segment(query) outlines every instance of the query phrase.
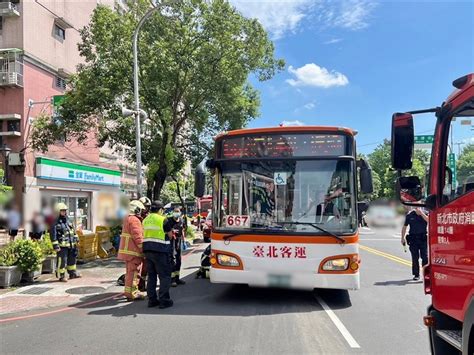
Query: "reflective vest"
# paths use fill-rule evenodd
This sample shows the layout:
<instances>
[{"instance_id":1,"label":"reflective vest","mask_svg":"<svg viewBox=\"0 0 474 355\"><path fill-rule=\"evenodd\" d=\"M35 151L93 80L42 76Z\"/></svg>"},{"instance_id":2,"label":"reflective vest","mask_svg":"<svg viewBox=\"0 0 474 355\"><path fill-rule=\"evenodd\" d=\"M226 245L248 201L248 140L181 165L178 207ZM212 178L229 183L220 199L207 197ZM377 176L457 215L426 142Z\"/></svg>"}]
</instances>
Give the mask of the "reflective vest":
<instances>
[{"instance_id":1,"label":"reflective vest","mask_svg":"<svg viewBox=\"0 0 474 355\"><path fill-rule=\"evenodd\" d=\"M167 252L171 252L171 244L169 239L164 230L164 224L167 218L163 216L156 213L150 213L143 221L144 234L143 245L143 251Z\"/></svg>"}]
</instances>

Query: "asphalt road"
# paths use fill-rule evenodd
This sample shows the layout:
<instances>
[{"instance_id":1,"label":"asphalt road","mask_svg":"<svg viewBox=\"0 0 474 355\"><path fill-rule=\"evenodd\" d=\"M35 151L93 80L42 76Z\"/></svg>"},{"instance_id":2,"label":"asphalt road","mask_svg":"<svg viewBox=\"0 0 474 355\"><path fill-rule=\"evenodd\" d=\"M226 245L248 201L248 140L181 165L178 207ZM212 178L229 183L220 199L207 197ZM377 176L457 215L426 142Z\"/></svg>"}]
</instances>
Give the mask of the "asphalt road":
<instances>
[{"instance_id":1,"label":"asphalt road","mask_svg":"<svg viewBox=\"0 0 474 355\"><path fill-rule=\"evenodd\" d=\"M409 254L404 253L395 230L363 230L361 234L361 289L357 291L317 290L313 292L287 290L250 288L245 286L217 285L193 277L199 263L200 252L195 252L185 259L184 266L186 285L171 290L176 306L167 310L148 309L145 302L126 303L111 294L108 300L79 307L73 307L39 317L0 323L1 354L38 354L138 353L155 354L216 354L241 353L278 354L429 354L427 331L421 322L430 298L423 294L422 284L411 281L411 268L398 257L409 261ZM102 294L97 299L109 296Z\"/></svg>"}]
</instances>

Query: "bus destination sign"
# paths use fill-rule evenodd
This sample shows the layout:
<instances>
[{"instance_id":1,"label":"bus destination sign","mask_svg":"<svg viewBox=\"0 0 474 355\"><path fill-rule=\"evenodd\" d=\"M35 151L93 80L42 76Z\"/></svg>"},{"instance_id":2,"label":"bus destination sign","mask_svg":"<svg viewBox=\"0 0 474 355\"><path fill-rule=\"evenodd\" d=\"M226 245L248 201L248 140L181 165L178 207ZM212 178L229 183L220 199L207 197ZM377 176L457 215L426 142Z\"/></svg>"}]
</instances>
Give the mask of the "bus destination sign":
<instances>
[{"instance_id":1,"label":"bus destination sign","mask_svg":"<svg viewBox=\"0 0 474 355\"><path fill-rule=\"evenodd\" d=\"M346 145L346 136L342 135L320 134L273 134L267 135L240 136L224 138L221 142L221 147L219 157L227 159L252 158L304 157L333 156L345 155Z\"/></svg>"}]
</instances>

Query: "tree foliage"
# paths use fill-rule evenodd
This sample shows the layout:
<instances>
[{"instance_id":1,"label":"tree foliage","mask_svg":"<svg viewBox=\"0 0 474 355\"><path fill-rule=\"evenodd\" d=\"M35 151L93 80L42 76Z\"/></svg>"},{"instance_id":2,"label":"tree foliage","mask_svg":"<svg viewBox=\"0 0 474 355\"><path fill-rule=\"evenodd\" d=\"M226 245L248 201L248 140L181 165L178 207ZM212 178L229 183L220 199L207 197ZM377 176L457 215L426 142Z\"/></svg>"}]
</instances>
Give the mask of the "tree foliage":
<instances>
[{"instance_id":1,"label":"tree foliage","mask_svg":"<svg viewBox=\"0 0 474 355\"><path fill-rule=\"evenodd\" d=\"M4 178L4 171L1 167L0 170L0 207L4 206L12 199L13 195L12 191L12 187L10 186L5 185Z\"/></svg>"},{"instance_id":2,"label":"tree foliage","mask_svg":"<svg viewBox=\"0 0 474 355\"><path fill-rule=\"evenodd\" d=\"M474 178L474 142L465 146L462 151L458 159L457 164L457 180L462 184L470 177L471 179Z\"/></svg>"},{"instance_id":3,"label":"tree foliage","mask_svg":"<svg viewBox=\"0 0 474 355\"><path fill-rule=\"evenodd\" d=\"M200 160L206 155L210 146L210 137L223 130L239 128L258 115L259 94L248 82L249 75L253 74L260 80L267 80L284 67L283 61L274 58L274 47L263 27L255 20L245 18L225 0L182 0L162 14L153 14L144 25L139 38L140 94L141 108L147 112L149 119L142 141L143 149L142 160L150 169L147 178L149 194L158 199L166 177L176 175L187 159ZM104 6L98 6L92 16L90 25L81 30L82 41L79 45L79 50L84 62L69 82L70 90L66 95L60 112L61 121L40 119L32 134L33 147L44 151L59 137L83 142L89 137L87 128L96 130L101 143L107 141L113 146L122 145L135 147L135 127L133 119L122 117L121 106L132 107L133 99L132 58L132 35L139 19L150 7L149 0L129 1L129 12L122 14ZM135 158L132 148L129 158L133 162Z\"/></svg>"},{"instance_id":4,"label":"tree foliage","mask_svg":"<svg viewBox=\"0 0 474 355\"><path fill-rule=\"evenodd\" d=\"M395 171L391 170L391 145L389 140L385 140L382 144L378 145L371 154L368 155L369 162L373 171L373 176L377 175L380 181L376 183L376 179L374 176L374 193L375 191L375 185L380 183L377 195L378 198L395 198L395 184L397 176ZM403 175L410 176L417 176L426 183L427 170L430 160L430 156L426 151L416 149L414 155L412 169L405 171ZM373 198L377 198L374 195Z\"/></svg>"}]
</instances>

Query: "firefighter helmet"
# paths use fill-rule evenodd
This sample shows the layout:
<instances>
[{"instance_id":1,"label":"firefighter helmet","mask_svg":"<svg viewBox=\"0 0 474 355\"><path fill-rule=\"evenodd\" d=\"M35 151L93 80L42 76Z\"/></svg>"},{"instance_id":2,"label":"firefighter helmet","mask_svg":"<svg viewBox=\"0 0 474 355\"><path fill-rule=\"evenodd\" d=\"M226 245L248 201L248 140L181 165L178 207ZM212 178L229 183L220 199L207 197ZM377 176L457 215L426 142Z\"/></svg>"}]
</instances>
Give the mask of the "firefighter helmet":
<instances>
[{"instance_id":1,"label":"firefighter helmet","mask_svg":"<svg viewBox=\"0 0 474 355\"><path fill-rule=\"evenodd\" d=\"M68 206L64 203L60 202L62 203L58 203L55 205L55 209L57 213L58 213L63 210L68 210Z\"/></svg>"},{"instance_id":2,"label":"firefighter helmet","mask_svg":"<svg viewBox=\"0 0 474 355\"><path fill-rule=\"evenodd\" d=\"M130 202L129 208L129 212L132 214L136 215L140 215L145 208L145 207L142 202L141 202L138 200L134 200Z\"/></svg>"},{"instance_id":3,"label":"firefighter helmet","mask_svg":"<svg viewBox=\"0 0 474 355\"><path fill-rule=\"evenodd\" d=\"M144 196L140 198L139 201L144 205L146 209L149 209L152 203L150 199L148 197Z\"/></svg>"}]
</instances>

